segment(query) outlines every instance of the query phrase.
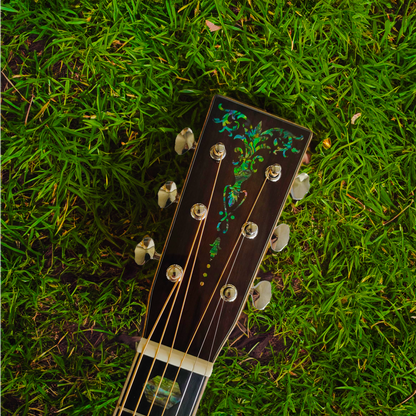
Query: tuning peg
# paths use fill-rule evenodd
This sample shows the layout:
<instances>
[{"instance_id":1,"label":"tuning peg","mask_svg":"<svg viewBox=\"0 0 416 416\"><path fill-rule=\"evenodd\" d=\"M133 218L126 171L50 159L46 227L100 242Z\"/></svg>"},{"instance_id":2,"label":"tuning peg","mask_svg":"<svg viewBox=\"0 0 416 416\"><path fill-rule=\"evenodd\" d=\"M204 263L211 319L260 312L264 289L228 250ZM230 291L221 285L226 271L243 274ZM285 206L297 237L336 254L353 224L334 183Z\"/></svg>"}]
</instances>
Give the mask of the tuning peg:
<instances>
[{"instance_id":1,"label":"tuning peg","mask_svg":"<svg viewBox=\"0 0 416 416\"><path fill-rule=\"evenodd\" d=\"M310 184L309 175L305 173L300 173L295 179L291 189L291 195L294 200L300 200L304 198L304 197L308 192L310 188Z\"/></svg>"},{"instance_id":2,"label":"tuning peg","mask_svg":"<svg viewBox=\"0 0 416 416\"><path fill-rule=\"evenodd\" d=\"M141 242L136 246L135 251L135 260L138 265L142 266L148 261L153 259L158 261L161 255L155 251L155 244L153 239L149 236L145 236Z\"/></svg>"},{"instance_id":3,"label":"tuning peg","mask_svg":"<svg viewBox=\"0 0 416 416\"><path fill-rule=\"evenodd\" d=\"M177 188L175 182L171 181L167 181L162 187L161 186L158 192L158 203L159 207L163 209L174 203L178 202L179 198Z\"/></svg>"},{"instance_id":4,"label":"tuning peg","mask_svg":"<svg viewBox=\"0 0 416 416\"><path fill-rule=\"evenodd\" d=\"M275 252L279 252L283 250L287 245L290 237L290 227L286 224L283 224L283 223L278 226L274 229L273 235L271 239L271 249Z\"/></svg>"},{"instance_id":5,"label":"tuning peg","mask_svg":"<svg viewBox=\"0 0 416 416\"><path fill-rule=\"evenodd\" d=\"M251 289L250 293L252 300L253 307L259 310L264 310L270 302L272 296L271 283L265 280L260 282Z\"/></svg>"},{"instance_id":6,"label":"tuning peg","mask_svg":"<svg viewBox=\"0 0 416 416\"><path fill-rule=\"evenodd\" d=\"M181 155L185 153L189 150L191 149L195 149L196 145L194 134L190 128L186 127L176 136L175 143L175 150L177 154Z\"/></svg>"}]
</instances>

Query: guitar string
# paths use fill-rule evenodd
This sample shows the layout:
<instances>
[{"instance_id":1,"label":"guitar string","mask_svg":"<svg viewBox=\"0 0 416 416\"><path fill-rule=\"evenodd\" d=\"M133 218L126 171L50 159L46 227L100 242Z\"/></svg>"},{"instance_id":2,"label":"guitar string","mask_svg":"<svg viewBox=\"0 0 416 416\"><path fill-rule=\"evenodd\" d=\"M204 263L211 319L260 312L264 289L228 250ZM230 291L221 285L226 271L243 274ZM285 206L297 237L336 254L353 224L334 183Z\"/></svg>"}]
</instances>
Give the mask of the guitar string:
<instances>
[{"instance_id":1,"label":"guitar string","mask_svg":"<svg viewBox=\"0 0 416 416\"><path fill-rule=\"evenodd\" d=\"M160 319L162 314L164 311L171 296L170 295L161 311L155 324L142 350L142 352L136 365L133 376L130 378L130 382L127 388L124 399L119 408L119 416L124 411L124 407L130 392L143 356L146 348L156 327L156 326ZM176 292L175 299L178 293L180 285L180 281L177 281L172 289L171 294L173 293L173 289L178 289ZM155 355L157 356L158 350L157 350ZM140 353L136 352L136 356Z\"/></svg>"},{"instance_id":2,"label":"guitar string","mask_svg":"<svg viewBox=\"0 0 416 416\"><path fill-rule=\"evenodd\" d=\"M182 278L181 278L174 298L162 333L161 337L159 342L150 368L142 389L133 414L135 414L142 398L153 368L165 334L168 325L170 320L171 315L175 305L178 294L179 294L181 285L184 279L185 274L191 257L198 234L202 224L202 221L198 225L196 233L192 244L191 249L184 267L183 272ZM143 349L142 354L143 356L144 351ZM137 374L138 367L136 371Z\"/></svg>"},{"instance_id":3,"label":"guitar string","mask_svg":"<svg viewBox=\"0 0 416 416\"><path fill-rule=\"evenodd\" d=\"M219 325L220 322L223 309L223 307L221 307L220 313L217 321L217 325L213 340L211 346L210 354L208 360L208 362L211 358L211 355L215 341ZM267 180L267 176L264 181L260 191L259 194L260 195ZM227 284L230 276L230 274L229 274L226 282L224 283ZM224 303L223 301L222 306L224 306L225 302ZM250 214L251 216L251 212L252 212L251 210ZM238 253L237 254L238 256Z\"/></svg>"},{"instance_id":4,"label":"guitar string","mask_svg":"<svg viewBox=\"0 0 416 416\"><path fill-rule=\"evenodd\" d=\"M184 308L193 274L201 243L205 228L208 218L214 192L216 188L217 181L221 167L222 159L220 159L217 170L213 185L208 203L206 215L203 221L203 225L197 246L192 266L185 293L183 302L181 308L179 318L176 327L172 343L167 361L160 380L156 390L149 410L148 411L147 415L150 415L152 409L158 393L170 360L176 339ZM189 254L192 255L192 252Z\"/></svg>"},{"instance_id":5,"label":"guitar string","mask_svg":"<svg viewBox=\"0 0 416 416\"><path fill-rule=\"evenodd\" d=\"M130 392L143 356L146 348L147 347L152 336L161 317L174 290L177 288L175 296L175 300L173 301L171 309L168 318L168 323L170 316L171 312L180 288L183 279L179 279L181 280L175 282L173 287L156 321L142 350L141 355L137 363L129 384L126 390L125 396L121 405L119 409L119 415L121 415ZM193 242L191 248L191 254L193 249L201 224L199 223ZM185 266L184 273L185 274L188 263L189 263L190 255L188 255L187 261ZM161 343L159 343L155 356L156 357L158 352L160 348ZM163 332L162 339L166 330L167 322L166 324ZM152 364L152 369L154 364L155 359ZM145 389L143 388L141 397ZM145 385L147 384L147 379Z\"/></svg>"},{"instance_id":6,"label":"guitar string","mask_svg":"<svg viewBox=\"0 0 416 416\"><path fill-rule=\"evenodd\" d=\"M156 320L156 322L150 334L148 339L145 344L143 350L146 348L149 341L156 327L156 326L165 310L166 307L172 295L176 289L178 285L179 282L175 282ZM115 409L113 416L117 416L117 412L119 412L119 408L121 400L127 387L129 379L130 376L136 363L140 353L136 351L135 357L134 358L133 363L129 371L126 381L124 385ZM140 355L140 358L138 363L137 364L138 367L140 364L141 359L142 355ZM125 406L123 404L123 406L121 408Z\"/></svg>"},{"instance_id":7,"label":"guitar string","mask_svg":"<svg viewBox=\"0 0 416 416\"><path fill-rule=\"evenodd\" d=\"M197 326L194 332L193 336L181 361L171 388L168 396L161 416L163 416L168 402L172 393L174 385L176 381L183 363L184 359L190 348L202 322L213 298L224 274L232 257L236 247L242 235L241 231L234 246L223 270L212 293L207 305ZM266 177L254 202L245 222L244 223L248 222L262 192L267 181L267 177Z\"/></svg>"},{"instance_id":8,"label":"guitar string","mask_svg":"<svg viewBox=\"0 0 416 416\"><path fill-rule=\"evenodd\" d=\"M215 294L216 290L217 289L219 284L231 258L237 244L240 238L241 234L240 234L233 248L230 256L227 261L225 268L224 268L222 273L218 280L213 292L208 302L208 304L204 311L191 340L186 350L178 368L175 378L173 381L172 387L170 391L169 395L167 399L161 416L163 416L165 410L168 402L173 390L174 383L175 383L178 376L184 360L187 354L199 328L206 313L209 306L210 302Z\"/></svg>"},{"instance_id":9,"label":"guitar string","mask_svg":"<svg viewBox=\"0 0 416 416\"><path fill-rule=\"evenodd\" d=\"M216 315L217 310L220 304L221 303L220 313L217 321L217 325L216 330L214 336L214 341L215 339L218 328L218 324L223 308L225 302L221 302L221 298L218 301L207 330L203 340L197 356L195 359L193 367L187 379L186 385L183 394L182 392L182 397L184 397L188 388L191 378L194 373L195 364L201 353L204 345L212 324ZM242 239L237 252L233 263L228 274L226 284L227 284L239 253L242 245L245 239ZM181 401L175 414L177 416L178 413L183 402ZM212 349L214 344L212 344L210 354L211 356ZM202 378L202 383L204 380ZM199 391L201 387L197 390Z\"/></svg>"}]
</instances>

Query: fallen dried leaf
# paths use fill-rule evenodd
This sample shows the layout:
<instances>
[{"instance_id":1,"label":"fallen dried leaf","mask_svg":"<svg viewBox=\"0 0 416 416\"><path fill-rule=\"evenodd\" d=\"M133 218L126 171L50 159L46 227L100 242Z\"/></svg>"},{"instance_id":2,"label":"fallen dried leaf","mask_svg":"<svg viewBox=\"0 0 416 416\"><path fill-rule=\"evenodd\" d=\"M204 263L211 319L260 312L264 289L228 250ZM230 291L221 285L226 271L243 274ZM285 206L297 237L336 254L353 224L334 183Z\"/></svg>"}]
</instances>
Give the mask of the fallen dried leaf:
<instances>
[{"instance_id":1,"label":"fallen dried leaf","mask_svg":"<svg viewBox=\"0 0 416 416\"><path fill-rule=\"evenodd\" d=\"M361 113L356 113L351 119L351 124L355 124L355 122L361 115Z\"/></svg>"},{"instance_id":2,"label":"fallen dried leaf","mask_svg":"<svg viewBox=\"0 0 416 416\"><path fill-rule=\"evenodd\" d=\"M218 26L207 20L206 19L206 24L212 33L213 32L221 29L221 26Z\"/></svg>"}]
</instances>

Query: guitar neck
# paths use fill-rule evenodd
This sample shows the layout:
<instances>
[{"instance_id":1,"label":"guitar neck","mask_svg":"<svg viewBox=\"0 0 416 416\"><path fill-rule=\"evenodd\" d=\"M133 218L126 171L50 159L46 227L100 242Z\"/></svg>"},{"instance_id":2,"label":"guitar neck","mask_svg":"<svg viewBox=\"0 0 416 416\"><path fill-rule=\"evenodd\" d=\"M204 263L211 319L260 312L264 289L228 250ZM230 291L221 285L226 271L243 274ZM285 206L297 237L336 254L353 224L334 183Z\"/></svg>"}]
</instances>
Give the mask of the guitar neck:
<instances>
[{"instance_id":1,"label":"guitar neck","mask_svg":"<svg viewBox=\"0 0 416 416\"><path fill-rule=\"evenodd\" d=\"M114 412L112 416L191 416L195 415L209 377L212 371L212 363L184 353L163 345L142 338L138 346L136 355Z\"/></svg>"}]
</instances>

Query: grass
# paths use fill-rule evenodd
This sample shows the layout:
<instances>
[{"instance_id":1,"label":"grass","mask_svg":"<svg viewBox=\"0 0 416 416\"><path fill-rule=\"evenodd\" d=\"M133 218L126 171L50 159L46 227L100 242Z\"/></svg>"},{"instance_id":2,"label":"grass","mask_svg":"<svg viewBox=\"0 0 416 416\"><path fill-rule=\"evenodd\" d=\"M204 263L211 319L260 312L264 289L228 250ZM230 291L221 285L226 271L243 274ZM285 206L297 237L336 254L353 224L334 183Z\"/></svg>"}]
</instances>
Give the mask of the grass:
<instances>
[{"instance_id":1,"label":"grass","mask_svg":"<svg viewBox=\"0 0 416 416\"><path fill-rule=\"evenodd\" d=\"M416 119L416 8L414 2L377 0L275 1L165 1L104 0L96 1L10 0L2 4L2 269L2 412L6 415L111 415L134 354L117 340L119 335L137 336L156 262L138 270L133 261L134 245L150 232L161 251L173 211L159 211L155 196L159 185L169 178L183 184L191 156L174 157L174 135L186 125L200 133L212 95L219 92L311 128L314 133L311 164L304 169L311 175L312 191L298 204L289 199L281 220L291 225L291 245L279 255L268 253L261 268L275 273L272 302L265 311L256 312L247 304L248 326L259 333L271 331L286 347L278 351L266 349L272 358L266 363L228 344L219 358L200 407L199 415L415 415L416 311L415 155ZM210 33L205 20L222 27ZM361 116L352 124L352 117L360 112Z\"/></svg>"}]
</instances>

